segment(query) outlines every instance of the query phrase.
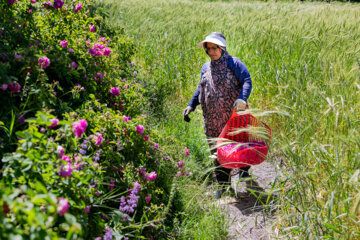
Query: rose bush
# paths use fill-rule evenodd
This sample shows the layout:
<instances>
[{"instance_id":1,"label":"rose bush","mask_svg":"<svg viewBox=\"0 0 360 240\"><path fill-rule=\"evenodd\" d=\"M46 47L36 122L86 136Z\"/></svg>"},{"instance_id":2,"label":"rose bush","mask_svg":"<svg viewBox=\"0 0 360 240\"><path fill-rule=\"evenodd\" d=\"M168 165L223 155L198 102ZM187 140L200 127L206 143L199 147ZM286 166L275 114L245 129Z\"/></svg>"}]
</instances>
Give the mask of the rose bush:
<instances>
[{"instance_id":1,"label":"rose bush","mask_svg":"<svg viewBox=\"0 0 360 240\"><path fill-rule=\"evenodd\" d=\"M186 175L185 163L177 164L176 153L164 151L158 143L161 135L152 129L146 114L146 92L137 79L137 72L131 58L134 51L131 39L126 36L123 29L117 29L107 25L102 10L94 8L90 0L76 1L0 1L1 16L0 25L0 100L3 106L0 110L0 156L1 160L0 173L0 238L49 239L75 239L102 238L106 239L147 238L168 238L171 232L172 216L183 206L176 187L176 178Z\"/></svg>"},{"instance_id":2,"label":"rose bush","mask_svg":"<svg viewBox=\"0 0 360 240\"><path fill-rule=\"evenodd\" d=\"M29 1L0 2L1 15L0 26L0 100L2 104L0 111L0 143L0 158L4 152L14 151L16 139L14 132L25 128L26 124L19 121L19 116L26 118L33 116L37 110L44 108L49 109L54 109L57 115L61 117L62 113L79 108L88 98L89 94L94 94L102 103L107 103L109 107L123 111L125 115L132 115L140 113L140 109L144 103L143 90L137 83L134 75L135 67L131 62L131 57L134 52L132 41L125 33L123 29L111 27L107 24L101 11L92 6L92 1L86 0L78 2L66 1L37 1L33 2ZM115 95L110 97L109 93L112 88L120 89ZM89 31L89 26L94 26L94 31Z\"/></svg>"}]
</instances>

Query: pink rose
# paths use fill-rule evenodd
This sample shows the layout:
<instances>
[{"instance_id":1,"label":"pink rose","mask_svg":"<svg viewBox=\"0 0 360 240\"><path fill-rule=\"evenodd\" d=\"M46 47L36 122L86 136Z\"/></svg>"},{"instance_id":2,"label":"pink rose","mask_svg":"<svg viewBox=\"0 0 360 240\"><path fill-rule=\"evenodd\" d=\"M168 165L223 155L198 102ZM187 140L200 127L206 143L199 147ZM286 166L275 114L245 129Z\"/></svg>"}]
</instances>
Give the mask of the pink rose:
<instances>
[{"instance_id":1,"label":"pink rose","mask_svg":"<svg viewBox=\"0 0 360 240\"><path fill-rule=\"evenodd\" d=\"M60 0L54 0L54 7L55 9L59 9L63 7L64 2Z\"/></svg>"},{"instance_id":2,"label":"pink rose","mask_svg":"<svg viewBox=\"0 0 360 240\"><path fill-rule=\"evenodd\" d=\"M144 130L145 130L143 126L142 125L138 125L137 127L136 125L136 130L138 134L143 134Z\"/></svg>"},{"instance_id":3,"label":"pink rose","mask_svg":"<svg viewBox=\"0 0 360 240\"><path fill-rule=\"evenodd\" d=\"M60 40L60 43L62 47L63 48L67 48L68 46L68 42L66 40L62 40L61 42Z\"/></svg>"},{"instance_id":4,"label":"pink rose","mask_svg":"<svg viewBox=\"0 0 360 240\"><path fill-rule=\"evenodd\" d=\"M103 139L102 134L97 132L96 135L93 135L93 139L95 143L95 145L100 146L103 141Z\"/></svg>"},{"instance_id":5,"label":"pink rose","mask_svg":"<svg viewBox=\"0 0 360 240\"><path fill-rule=\"evenodd\" d=\"M151 181L155 180L157 176L156 171L155 173L154 171L150 173L145 176L146 179L150 181Z\"/></svg>"},{"instance_id":6,"label":"pink rose","mask_svg":"<svg viewBox=\"0 0 360 240\"><path fill-rule=\"evenodd\" d=\"M53 128L57 127L59 120L60 119L55 118L53 119L51 119L52 124L47 128Z\"/></svg>"},{"instance_id":7,"label":"pink rose","mask_svg":"<svg viewBox=\"0 0 360 240\"><path fill-rule=\"evenodd\" d=\"M111 87L110 93L115 96L119 96L120 92L119 88L117 87L113 87L112 89Z\"/></svg>"},{"instance_id":8,"label":"pink rose","mask_svg":"<svg viewBox=\"0 0 360 240\"><path fill-rule=\"evenodd\" d=\"M61 159L69 163L70 165L71 161L71 158L68 156L65 155L61 157ZM59 157L60 157L60 156L59 155Z\"/></svg>"},{"instance_id":9,"label":"pink rose","mask_svg":"<svg viewBox=\"0 0 360 240\"><path fill-rule=\"evenodd\" d=\"M96 30L96 29L95 25L90 25L89 28L90 32L95 32Z\"/></svg>"},{"instance_id":10,"label":"pink rose","mask_svg":"<svg viewBox=\"0 0 360 240\"><path fill-rule=\"evenodd\" d=\"M77 63L73 61L72 64L72 66L75 70L78 66L78 64Z\"/></svg>"},{"instance_id":11,"label":"pink rose","mask_svg":"<svg viewBox=\"0 0 360 240\"><path fill-rule=\"evenodd\" d=\"M46 68L50 65L50 61L46 56L42 56L44 57L40 57L38 60L38 63L40 68Z\"/></svg>"},{"instance_id":12,"label":"pink rose","mask_svg":"<svg viewBox=\"0 0 360 240\"><path fill-rule=\"evenodd\" d=\"M57 211L60 215L64 215L67 212L69 208L69 204L67 199L63 198L59 198L58 201L57 207Z\"/></svg>"},{"instance_id":13,"label":"pink rose","mask_svg":"<svg viewBox=\"0 0 360 240\"><path fill-rule=\"evenodd\" d=\"M91 207L90 206L86 206L84 212L86 213L84 214L89 214L90 213L90 209Z\"/></svg>"},{"instance_id":14,"label":"pink rose","mask_svg":"<svg viewBox=\"0 0 360 240\"><path fill-rule=\"evenodd\" d=\"M109 56L111 52L111 49L107 48L106 47L103 51L104 56Z\"/></svg>"},{"instance_id":15,"label":"pink rose","mask_svg":"<svg viewBox=\"0 0 360 240\"><path fill-rule=\"evenodd\" d=\"M185 155L188 156L189 155L189 151L187 147L185 147L184 152L185 150Z\"/></svg>"},{"instance_id":16,"label":"pink rose","mask_svg":"<svg viewBox=\"0 0 360 240\"><path fill-rule=\"evenodd\" d=\"M65 165L65 164L62 165L59 172L59 175L63 178L71 177L72 171L71 164L69 163Z\"/></svg>"},{"instance_id":17,"label":"pink rose","mask_svg":"<svg viewBox=\"0 0 360 240\"><path fill-rule=\"evenodd\" d=\"M59 156L59 158L63 158L64 154L64 148L62 146L58 146L57 148L57 152Z\"/></svg>"},{"instance_id":18,"label":"pink rose","mask_svg":"<svg viewBox=\"0 0 360 240\"><path fill-rule=\"evenodd\" d=\"M16 82L11 82L13 83L10 83L8 87L9 87L10 91L13 93L19 93L21 88L20 84Z\"/></svg>"},{"instance_id":19,"label":"pink rose","mask_svg":"<svg viewBox=\"0 0 360 240\"><path fill-rule=\"evenodd\" d=\"M151 199L151 195L149 193L145 198L146 203L149 203Z\"/></svg>"},{"instance_id":20,"label":"pink rose","mask_svg":"<svg viewBox=\"0 0 360 240\"><path fill-rule=\"evenodd\" d=\"M76 5L74 11L76 13L80 10L82 9L82 4L80 3Z\"/></svg>"},{"instance_id":21,"label":"pink rose","mask_svg":"<svg viewBox=\"0 0 360 240\"><path fill-rule=\"evenodd\" d=\"M144 140L147 142L149 139L149 135L145 135L147 136L144 136Z\"/></svg>"},{"instance_id":22,"label":"pink rose","mask_svg":"<svg viewBox=\"0 0 360 240\"><path fill-rule=\"evenodd\" d=\"M84 119L82 119L78 121L73 123L72 125L74 133L76 137L81 137L85 131L87 127L87 121Z\"/></svg>"},{"instance_id":23,"label":"pink rose","mask_svg":"<svg viewBox=\"0 0 360 240\"><path fill-rule=\"evenodd\" d=\"M1 86L1 90L3 90L3 91L7 90L8 86L8 84L4 84Z\"/></svg>"}]
</instances>

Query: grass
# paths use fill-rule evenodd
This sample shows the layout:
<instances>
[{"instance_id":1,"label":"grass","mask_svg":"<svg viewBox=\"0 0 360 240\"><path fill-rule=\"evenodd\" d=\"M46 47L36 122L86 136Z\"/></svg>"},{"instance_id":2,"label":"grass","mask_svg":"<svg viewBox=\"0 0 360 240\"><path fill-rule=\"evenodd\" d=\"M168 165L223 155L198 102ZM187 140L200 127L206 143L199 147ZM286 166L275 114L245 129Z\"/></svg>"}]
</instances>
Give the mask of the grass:
<instances>
[{"instance_id":1,"label":"grass","mask_svg":"<svg viewBox=\"0 0 360 240\"><path fill-rule=\"evenodd\" d=\"M272 152L268 160L272 162L272 156L281 156L287 171L287 179L283 182L278 211L278 218L274 224L274 237L290 239L351 239L360 238L359 212L360 200L359 168L360 136L359 132L360 98L360 26L359 22L360 8L358 4L345 3L297 2L292 3L276 2L244 2L240 1L214 2L182 0L134 0L128 1L102 0L108 7L113 23L126 27L135 40L137 51L136 62L142 70L141 74L159 99L159 116L165 116L159 125L166 133L175 137L190 149L192 163L199 171L212 164L208 160L207 144L203 135L200 109L191 115L192 121L188 124L181 121L182 109L186 106L197 86L201 67L208 60L203 51L195 46L210 32L219 31L226 35L229 53L241 59L248 68L253 80L253 89L249 102L251 108L289 113L286 115L273 115L265 120L273 130Z\"/></svg>"}]
</instances>

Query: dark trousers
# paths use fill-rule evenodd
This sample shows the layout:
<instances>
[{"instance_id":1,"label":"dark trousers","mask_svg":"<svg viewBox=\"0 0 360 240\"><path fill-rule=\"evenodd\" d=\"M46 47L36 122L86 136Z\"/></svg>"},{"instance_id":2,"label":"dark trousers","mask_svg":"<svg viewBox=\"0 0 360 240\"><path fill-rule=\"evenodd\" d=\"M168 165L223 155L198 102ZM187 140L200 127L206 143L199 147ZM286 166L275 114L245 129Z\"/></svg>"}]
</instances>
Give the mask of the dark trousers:
<instances>
[{"instance_id":1,"label":"dark trousers","mask_svg":"<svg viewBox=\"0 0 360 240\"><path fill-rule=\"evenodd\" d=\"M214 171L216 179L218 183L218 184L223 186L229 184L230 184L231 180L231 174L230 174L232 169L228 169L220 165L217 159L217 157L214 161L215 171ZM250 166L245 167L239 168L240 171L239 172L240 174L244 173L248 173ZM211 152L213 156L217 151L216 149L212 149ZM213 145L212 145L209 143L210 148L212 148Z\"/></svg>"}]
</instances>

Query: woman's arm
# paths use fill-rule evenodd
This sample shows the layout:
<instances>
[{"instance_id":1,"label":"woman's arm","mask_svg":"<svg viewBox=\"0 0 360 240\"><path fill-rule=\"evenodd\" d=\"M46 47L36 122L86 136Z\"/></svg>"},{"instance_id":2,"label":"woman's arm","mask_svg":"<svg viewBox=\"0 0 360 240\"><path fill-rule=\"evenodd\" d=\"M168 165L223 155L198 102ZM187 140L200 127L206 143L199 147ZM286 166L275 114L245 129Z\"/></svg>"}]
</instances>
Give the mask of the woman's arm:
<instances>
[{"instance_id":1,"label":"woman's arm","mask_svg":"<svg viewBox=\"0 0 360 240\"><path fill-rule=\"evenodd\" d=\"M238 98L243 100L247 102L248 97L249 98L252 88L252 81L249 73L247 68L238 58L232 57L233 58L229 58L228 66L234 73L237 79L240 83L242 89Z\"/></svg>"},{"instance_id":2,"label":"woman's arm","mask_svg":"<svg viewBox=\"0 0 360 240\"><path fill-rule=\"evenodd\" d=\"M196 107L200 104L199 100L200 88L200 84L199 84L191 100L188 105L189 106L191 106L194 111ZM209 63L205 63L202 68L201 70L201 74L200 81L201 81L202 76L206 68L208 67Z\"/></svg>"}]
</instances>

